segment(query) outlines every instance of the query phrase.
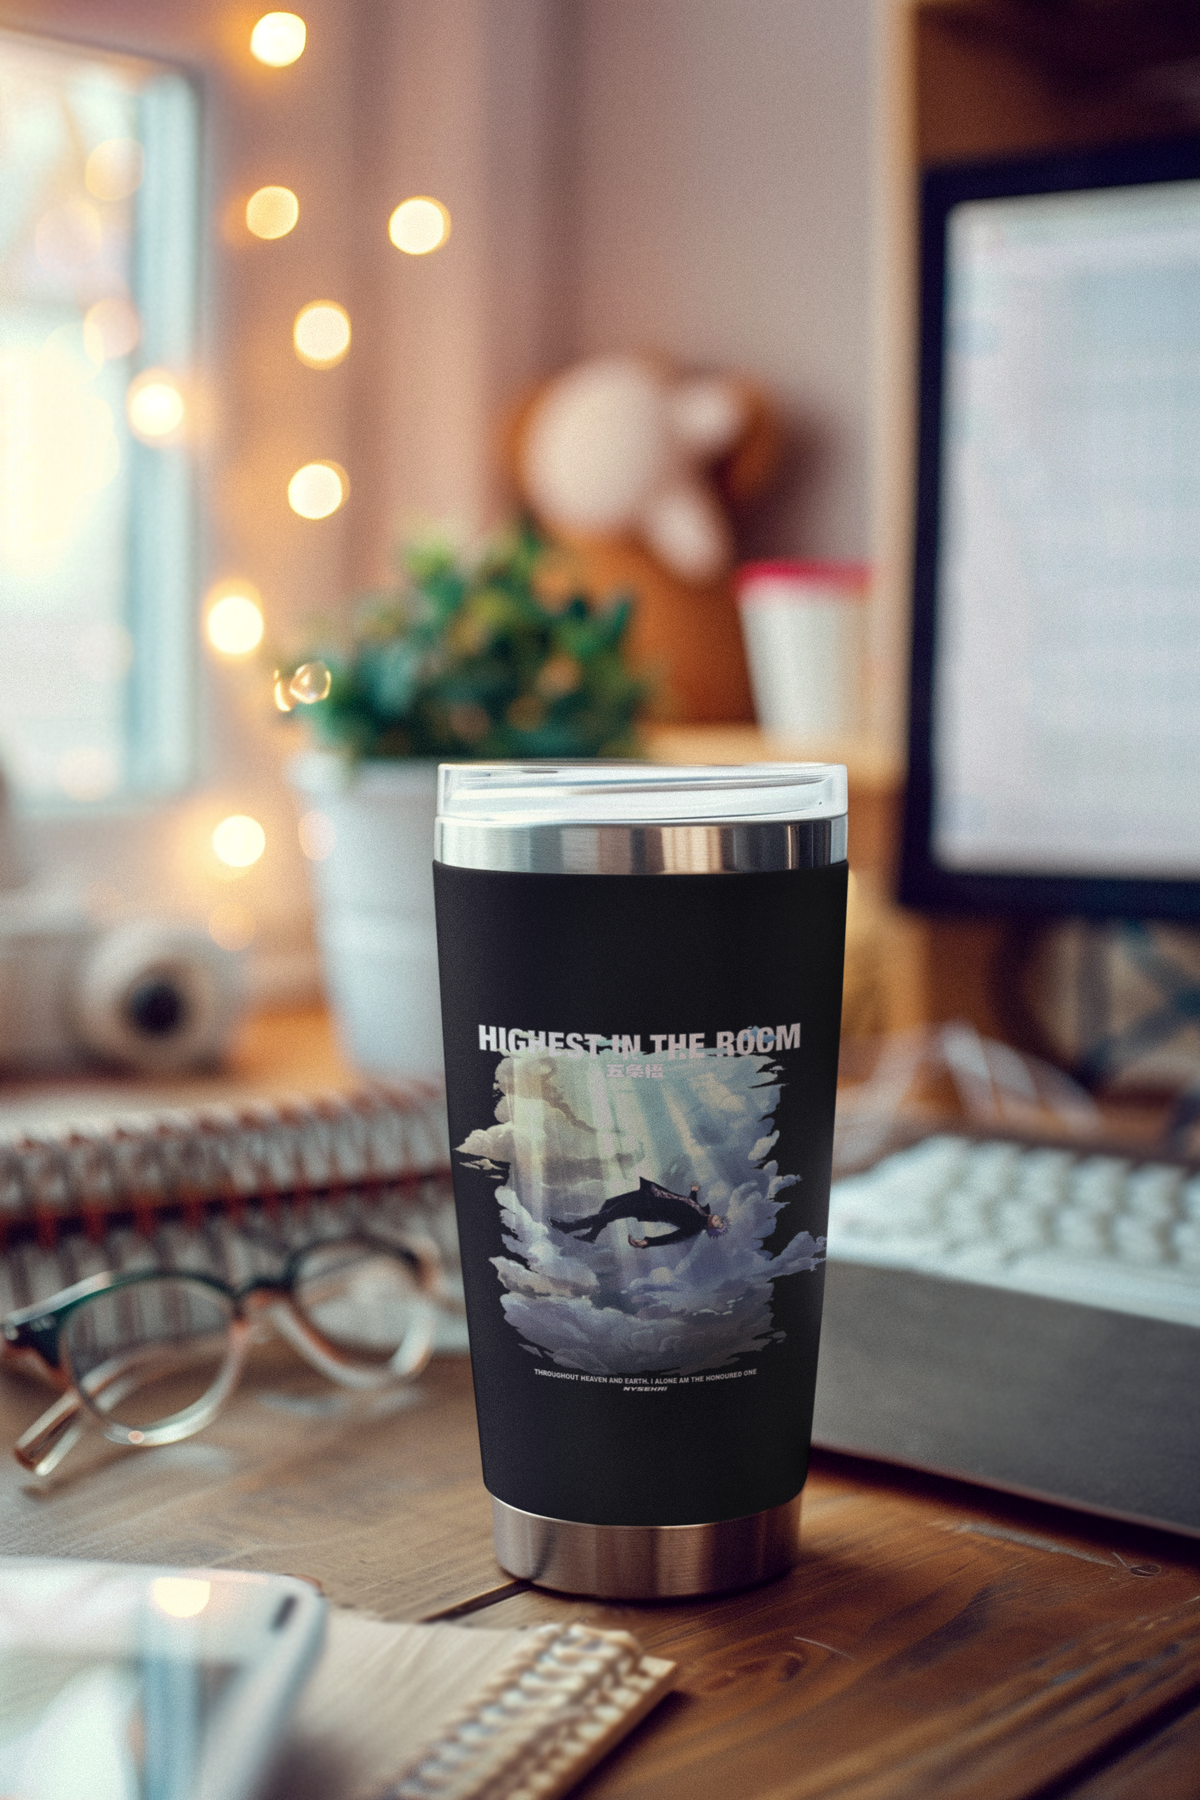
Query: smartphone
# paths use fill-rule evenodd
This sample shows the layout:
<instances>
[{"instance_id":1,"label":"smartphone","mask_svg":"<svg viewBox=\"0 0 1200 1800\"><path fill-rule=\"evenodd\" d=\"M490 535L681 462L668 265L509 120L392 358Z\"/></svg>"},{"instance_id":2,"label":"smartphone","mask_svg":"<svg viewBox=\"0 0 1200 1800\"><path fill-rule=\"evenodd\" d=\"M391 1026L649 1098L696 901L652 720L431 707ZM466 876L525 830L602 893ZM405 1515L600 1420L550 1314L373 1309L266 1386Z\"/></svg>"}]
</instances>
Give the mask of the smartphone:
<instances>
[{"instance_id":1,"label":"smartphone","mask_svg":"<svg viewBox=\"0 0 1200 1800\"><path fill-rule=\"evenodd\" d=\"M226 1571L0 1557L0 1796L18 1800L251 1800L268 1768L294 1700L321 1649L327 1605L315 1588L298 1578Z\"/></svg>"}]
</instances>

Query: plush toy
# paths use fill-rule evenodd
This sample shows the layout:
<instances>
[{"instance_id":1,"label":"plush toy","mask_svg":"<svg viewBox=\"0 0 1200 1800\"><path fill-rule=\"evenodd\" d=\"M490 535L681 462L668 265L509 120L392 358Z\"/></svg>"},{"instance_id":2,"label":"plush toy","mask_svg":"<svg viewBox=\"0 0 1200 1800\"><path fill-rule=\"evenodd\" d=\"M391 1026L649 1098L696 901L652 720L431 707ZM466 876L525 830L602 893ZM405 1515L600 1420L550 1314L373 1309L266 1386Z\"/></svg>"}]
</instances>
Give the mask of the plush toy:
<instances>
[{"instance_id":1,"label":"plush toy","mask_svg":"<svg viewBox=\"0 0 1200 1800\"><path fill-rule=\"evenodd\" d=\"M519 409L511 433L509 464L523 502L552 540L568 549L576 578L592 592L631 591L637 599L629 640L631 661L657 678L657 716L685 722L752 720L753 708L736 607L729 578L734 549L727 509L765 485L777 458L780 431L764 396L748 381L725 375L686 375L645 356L611 355L578 363L541 386Z\"/></svg>"}]
</instances>

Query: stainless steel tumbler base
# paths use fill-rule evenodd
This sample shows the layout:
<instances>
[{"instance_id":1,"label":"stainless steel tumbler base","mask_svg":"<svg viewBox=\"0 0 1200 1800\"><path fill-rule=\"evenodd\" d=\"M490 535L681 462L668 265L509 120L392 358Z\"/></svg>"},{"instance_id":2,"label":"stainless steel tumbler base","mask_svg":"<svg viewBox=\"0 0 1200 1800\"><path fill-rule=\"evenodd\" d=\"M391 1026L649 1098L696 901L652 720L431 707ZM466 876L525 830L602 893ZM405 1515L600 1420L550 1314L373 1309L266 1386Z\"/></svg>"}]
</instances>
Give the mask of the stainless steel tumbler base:
<instances>
[{"instance_id":1,"label":"stainless steel tumbler base","mask_svg":"<svg viewBox=\"0 0 1200 1800\"><path fill-rule=\"evenodd\" d=\"M492 1497L494 1536L497 1559L509 1574L547 1588L604 1599L648 1600L712 1594L747 1586L785 1572L800 1559L800 1495L789 1502L765 1511L730 1520L683 1526L606 1526L566 1521L525 1512Z\"/></svg>"}]
</instances>

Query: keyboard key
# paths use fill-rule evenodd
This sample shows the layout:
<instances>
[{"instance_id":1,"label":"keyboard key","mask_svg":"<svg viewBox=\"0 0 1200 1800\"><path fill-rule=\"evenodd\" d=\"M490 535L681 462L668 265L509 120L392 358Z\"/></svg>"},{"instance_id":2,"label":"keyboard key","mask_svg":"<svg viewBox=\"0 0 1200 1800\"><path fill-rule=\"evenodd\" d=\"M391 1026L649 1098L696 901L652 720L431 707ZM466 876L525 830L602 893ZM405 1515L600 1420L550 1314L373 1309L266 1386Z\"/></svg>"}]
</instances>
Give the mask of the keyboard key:
<instances>
[{"instance_id":1,"label":"keyboard key","mask_svg":"<svg viewBox=\"0 0 1200 1800\"><path fill-rule=\"evenodd\" d=\"M863 1174L833 1184L828 1242L830 1258L878 1264L1023 1291L1175 1322L1200 1325L1200 1178L1163 1162L1138 1164L1124 1158L937 1135L886 1159Z\"/></svg>"}]
</instances>

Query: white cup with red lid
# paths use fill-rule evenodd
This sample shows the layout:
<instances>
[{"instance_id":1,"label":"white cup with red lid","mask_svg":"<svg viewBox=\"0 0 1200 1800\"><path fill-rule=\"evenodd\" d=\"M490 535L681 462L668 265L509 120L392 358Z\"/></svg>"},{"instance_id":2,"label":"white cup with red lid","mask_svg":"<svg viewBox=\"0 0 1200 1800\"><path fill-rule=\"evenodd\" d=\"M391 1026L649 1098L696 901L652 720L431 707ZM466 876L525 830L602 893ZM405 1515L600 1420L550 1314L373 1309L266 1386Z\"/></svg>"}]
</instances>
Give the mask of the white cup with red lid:
<instances>
[{"instance_id":1,"label":"white cup with red lid","mask_svg":"<svg viewBox=\"0 0 1200 1800\"><path fill-rule=\"evenodd\" d=\"M763 729L776 734L806 739L851 736L861 730L869 568L860 562L778 560L746 564L734 578L757 718Z\"/></svg>"}]
</instances>

